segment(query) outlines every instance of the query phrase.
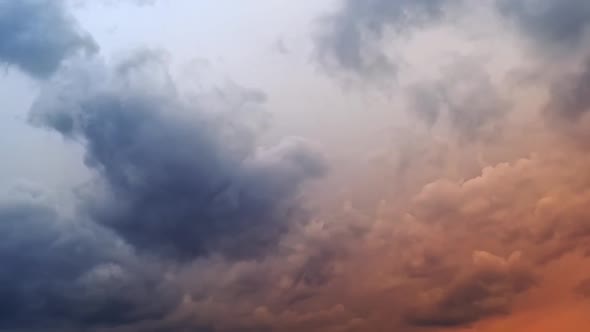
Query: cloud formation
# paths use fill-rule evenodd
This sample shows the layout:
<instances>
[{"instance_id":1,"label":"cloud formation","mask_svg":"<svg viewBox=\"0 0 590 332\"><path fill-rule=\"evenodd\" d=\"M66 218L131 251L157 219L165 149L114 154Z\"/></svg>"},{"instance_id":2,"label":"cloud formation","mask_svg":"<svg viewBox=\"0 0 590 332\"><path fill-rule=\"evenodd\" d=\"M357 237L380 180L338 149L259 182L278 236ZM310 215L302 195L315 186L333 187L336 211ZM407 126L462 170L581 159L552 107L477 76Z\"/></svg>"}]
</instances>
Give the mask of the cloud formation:
<instances>
[{"instance_id":1,"label":"cloud formation","mask_svg":"<svg viewBox=\"0 0 590 332\"><path fill-rule=\"evenodd\" d=\"M485 252L477 251L473 253L474 269L461 277L447 288L428 297L429 299L410 310L407 318L411 324L422 326L457 326L473 322L492 315L508 314L513 297L527 290L534 284L535 280L530 271L525 267L518 267L519 261L518 253L514 253L506 260Z\"/></svg>"},{"instance_id":2,"label":"cloud formation","mask_svg":"<svg viewBox=\"0 0 590 332\"><path fill-rule=\"evenodd\" d=\"M510 107L509 103L494 86L489 75L482 66L472 59L459 59L443 70L442 78L413 85L407 88L408 109L431 128L443 120L459 140L488 140L498 135L500 120Z\"/></svg>"},{"instance_id":3,"label":"cloud formation","mask_svg":"<svg viewBox=\"0 0 590 332\"><path fill-rule=\"evenodd\" d=\"M565 49L573 47L579 47L581 41L586 39L588 31L588 25L590 22L590 4L582 0L567 0L561 1L541 0L519 1L499 0L496 2L500 13L504 15L516 25L524 35L532 38L534 42L542 46L546 49L552 50Z\"/></svg>"},{"instance_id":4,"label":"cloud formation","mask_svg":"<svg viewBox=\"0 0 590 332\"><path fill-rule=\"evenodd\" d=\"M134 256L128 247L105 231L87 222L67 219L36 194L10 191L0 203L0 222L1 236L0 254L3 264L0 274L2 299L0 303L0 330L47 329L75 330L90 327L107 327L136 322L147 319L161 319L175 307L179 300L177 291L162 278L163 271L157 266Z\"/></svg>"},{"instance_id":5,"label":"cloud formation","mask_svg":"<svg viewBox=\"0 0 590 332\"><path fill-rule=\"evenodd\" d=\"M370 76L381 73L390 73L395 70L395 64L391 62L381 48L381 42L391 30L398 33L407 31L417 26L430 24L443 16L445 7L449 1L445 0L396 0L392 1L382 0L373 0L361 2L347 0L342 2L341 7L336 13L324 18L320 33L317 39L318 51L321 60L324 64L337 69L351 70L355 72Z\"/></svg>"},{"instance_id":6,"label":"cloud formation","mask_svg":"<svg viewBox=\"0 0 590 332\"><path fill-rule=\"evenodd\" d=\"M303 139L290 139L270 148L256 148L256 126L247 124L256 114L259 100L258 95L245 90L235 97L239 108L211 111L197 98L183 99L169 76L165 65L153 54L141 53L136 57L113 66L94 63L69 68L50 81L33 107L32 118L34 122L57 131L65 137L82 143L86 151L86 164L97 171L105 192L92 198L86 209L93 220L115 231L137 248L183 260L217 252L233 257L250 257L261 254L270 248L297 213L296 197L300 183L323 173L324 166L319 154Z\"/></svg>"},{"instance_id":7,"label":"cloud formation","mask_svg":"<svg viewBox=\"0 0 590 332\"><path fill-rule=\"evenodd\" d=\"M0 61L10 66L15 66L27 73L38 78L46 78L56 71L65 59L77 53L93 53L97 51L97 46L90 36L83 32L65 9L62 0L25 0L21 1L1 0L0 5L0 53Z\"/></svg>"},{"instance_id":8,"label":"cloud formation","mask_svg":"<svg viewBox=\"0 0 590 332\"><path fill-rule=\"evenodd\" d=\"M589 309L586 265L590 250L590 183L587 141L588 77L587 52L584 45L587 6L584 1L494 1L472 13L487 33L458 34L462 42L455 52L438 51L439 44L418 48L434 54L418 61L418 70L404 72L388 50L411 42L388 39L418 29L429 32L467 31L466 22L446 22L445 17L467 1L346 1L337 12L322 22L322 33L317 40L321 59L334 70L357 73L368 86L375 73L398 81L385 108L393 113L399 107L409 119L405 130L395 130L393 143L378 142L387 153L349 173L344 162L358 162L358 154L335 166L333 180L320 183L319 190L302 191L303 184L327 171L325 162L311 142L291 137L274 144L261 145L264 93L240 87L219 87L214 94L186 92L157 53L148 50L111 63L98 56L88 59L70 59L42 75L29 71L34 76L46 78L31 111L31 123L57 133L84 150L86 164L95 177L79 193L75 211L69 216L46 204L28 199L0 203L0 255L10 268L0 272L0 330L56 328L95 331L201 331L360 332L499 331L521 331L527 328L509 328L517 316L563 307ZM514 80L514 71L533 70L535 82ZM562 49L572 44L571 54L544 54L538 49ZM499 51L489 58L477 57L482 49ZM403 120L401 116L375 120L375 124ZM303 208L303 199L316 205L312 212Z\"/></svg>"},{"instance_id":9,"label":"cloud formation","mask_svg":"<svg viewBox=\"0 0 590 332\"><path fill-rule=\"evenodd\" d=\"M0 272L2 302L0 306L0 330L133 330L183 329L176 322L166 323L181 302L183 294L174 280L184 264L213 255L235 260L265 257L303 212L298 196L301 183L325 173L324 159L312 144L301 138L287 138L275 145L261 146L256 138L263 125L261 105L265 98L260 92L238 87L225 90L221 87L213 94L185 94L175 83L158 52L144 51L110 65L94 53L97 49L92 39L81 32L61 1L26 0L21 2L0 1L0 36L5 36L0 47L0 60L42 80L40 95L33 104L30 117L32 123L55 131L67 139L80 144L86 150L85 163L95 173L95 179L80 189L74 211L65 214L48 204L11 192L0 204L0 255L6 268ZM81 50L94 55L85 58L76 56Z\"/></svg>"}]
</instances>

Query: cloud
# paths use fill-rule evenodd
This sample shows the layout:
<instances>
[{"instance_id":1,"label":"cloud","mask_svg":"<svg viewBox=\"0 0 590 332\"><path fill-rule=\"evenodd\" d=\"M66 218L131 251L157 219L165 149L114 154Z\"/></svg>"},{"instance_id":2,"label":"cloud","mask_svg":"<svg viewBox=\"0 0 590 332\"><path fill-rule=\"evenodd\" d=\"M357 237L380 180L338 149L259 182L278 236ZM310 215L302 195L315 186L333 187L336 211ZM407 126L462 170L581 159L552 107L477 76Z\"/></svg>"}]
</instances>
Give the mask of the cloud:
<instances>
[{"instance_id":1,"label":"cloud","mask_svg":"<svg viewBox=\"0 0 590 332\"><path fill-rule=\"evenodd\" d=\"M388 31L403 32L418 26L430 24L443 16L445 7L449 1L443 0L396 0L392 1L382 0L359 1L346 0L338 10L333 14L324 18L317 40L318 54L323 64L329 67L358 73L371 76L378 74L395 72L396 65L390 61L381 48L380 42L387 35Z\"/></svg>"},{"instance_id":2,"label":"cloud","mask_svg":"<svg viewBox=\"0 0 590 332\"><path fill-rule=\"evenodd\" d=\"M170 284L165 281L157 266L137 258L123 243L95 225L66 218L39 197L35 198L27 193L12 192L7 194L7 199L0 200L0 255L3 266L0 272L0 330L47 329L75 330L91 327L108 327L137 322L148 319L161 319L174 309L178 301L178 294Z\"/></svg>"},{"instance_id":3,"label":"cloud","mask_svg":"<svg viewBox=\"0 0 590 332\"><path fill-rule=\"evenodd\" d=\"M437 289L430 294L425 294L425 302L411 309L407 319L411 324L421 326L460 326L480 320L488 316L510 314L510 306L515 296L528 290L535 282L535 278L528 267L518 266L518 253L514 253L506 260L486 252L478 251L473 254L474 268L445 289Z\"/></svg>"},{"instance_id":4,"label":"cloud","mask_svg":"<svg viewBox=\"0 0 590 332\"><path fill-rule=\"evenodd\" d=\"M439 122L444 121L452 132L452 136L464 141L488 140L498 136L500 128L499 122L509 109L509 103L500 93L483 67L474 59L458 58L450 65L442 69L443 73L441 78L412 85L405 91L408 102L408 109L410 114L415 116L422 120L431 128Z\"/></svg>"},{"instance_id":5,"label":"cloud","mask_svg":"<svg viewBox=\"0 0 590 332\"><path fill-rule=\"evenodd\" d=\"M115 231L131 244L142 250L184 260L218 252L236 258L260 255L270 248L298 214L297 196L299 187L304 181L322 174L324 169L323 161L316 149L303 139L289 139L268 148L257 147L256 136L259 126L251 120L257 118L260 96L243 89L236 94L224 95L233 104L229 105L223 100L212 107L205 97L183 97L168 74L166 66L155 54L144 52L110 67L97 61L66 69L48 82L32 111L33 122L55 130L67 138L81 143L86 151L86 164L97 172L104 191L90 198L86 208L93 220Z\"/></svg>"},{"instance_id":6,"label":"cloud","mask_svg":"<svg viewBox=\"0 0 590 332\"><path fill-rule=\"evenodd\" d=\"M508 84L504 57L494 57L497 67L478 57L456 57L424 68L429 75L412 77L410 88L395 92L426 125L426 130L410 121L408 132L398 131L391 153L382 163L339 178L336 187L324 183L327 199L309 190L302 198L301 185L327 171L317 147L301 138L287 138L273 145L261 145L259 133L264 126L263 93L236 86L220 86L212 93L188 93L172 76L161 54L145 51L111 64L99 58L69 60L46 73L40 95L32 107L31 123L52 130L85 150L85 163L96 177L81 190L76 212L67 218L46 203L23 201L0 204L0 255L10 269L0 271L0 329L43 328L127 331L351 331L455 331L470 326L485 331L487 322L504 320L528 305L552 280L543 278L563 257L588 254L590 233L588 208L590 202L587 148L573 144L540 120L549 112L585 129L586 100L587 66L575 63L570 74L560 72L564 61L524 52L514 56L525 62L538 56L552 65L537 83L550 95L504 94L500 87ZM362 75L395 74L398 69L386 50L390 37L443 21L451 1L345 1L339 12L325 19L318 46L323 64ZM558 45L564 38L581 47L583 19L575 19L571 26L548 27L550 13L566 13L583 2L566 1L531 10L524 2L498 2L497 12L514 22L518 31L540 45ZM512 41L495 40L489 48L519 50ZM549 106L527 109L530 100L543 104L543 96L551 98ZM317 205L311 216L301 203L304 198ZM587 298L586 280L573 291ZM337 186L349 187L352 198L338 192ZM524 85L513 84L508 89L526 90ZM555 70L562 81L551 84ZM481 39L469 45L480 50Z\"/></svg>"},{"instance_id":7,"label":"cloud","mask_svg":"<svg viewBox=\"0 0 590 332\"><path fill-rule=\"evenodd\" d=\"M543 0L524 0L520 1L498 0L497 4L499 11L515 24L525 36L530 37L538 45L550 50L563 50L581 46L580 44L587 34L590 21L590 5L587 1L581 0L565 0L561 1Z\"/></svg>"},{"instance_id":8,"label":"cloud","mask_svg":"<svg viewBox=\"0 0 590 332\"><path fill-rule=\"evenodd\" d=\"M325 215L289 233L282 241L281 250L263 260L237 263L218 261L193 267L201 272L190 273L190 282L199 284L192 293L190 312L199 311L199 315L193 315L193 324L211 322L213 327L223 331L247 327L254 330L309 331L433 331L444 328L454 331L468 326L481 327L488 321L508 319L530 301L553 281L543 278L564 256L583 255L588 249L589 228L587 207L590 197L585 189L590 178L579 176L589 161L582 157L583 151L567 151L562 147L559 154L550 153L486 167L476 176L465 180L439 179L428 182L413 195L408 191L396 193L376 211L354 208L354 202L343 207L331 206ZM419 158L410 172L421 173L426 162ZM228 315L239 317L228 322L222 318Z\"/></svg>"},{"instance_id":9,"label":"cloud","mask_svg":"<svg viewBox=\"0 0 590 332\"><path fill-rule=\"evenodd\" d=\"M481 17L480 26L489 23L480 10L484 7L495 16L495 24L507 25L507 31L517 31L528 42L534 46L536 56L558 55L567 56L574 50L583 49L588 37L590 18L590 6L585 0L566 0L562 1L542 0L495 0L485 4L475 1L424 0L416 1L397 0L391 1L375 0L360 2L344 0L335 12L323 18L320 23L316 43L318 58L323 66L332 70L357 74L364 78L382 75L391 78L397 71L399 64L405 62L395 56L405 47L398 42L405 33L440 26L450 23L460 29L454 32L469 33L471 28L462 26L467 15ZM462 11L464 5L471 6L468 11ZM444 20L454 15L454 22Z\"/></svg>"},{"instance_id":10,"label":"cloud","mask_svg":"<svg viewBox=\"0 0 590 332\"><path fill-rule=\"evenodd\" d=\"M553 81L550 87L550 100L547 106L548 115L571 121L577 121L590 110L590 98L587 93L590 89L590 60L586 60L577 70L560 76Z\"/></svg>"},{"instance_id":11,"label":"cloud","mask_svg":"<svg viewBox=\"0 0 590 332\"><path fill-rule=\"evenodd\" d=\"M65 59L77 53L93 53L98 49L93 40L78 27L74 19L67 13L61 0L26 0L18 1L2 0L0 6L0 61L10 66L15 66L27 73L38 78L46 78L56 71Z\"/></svg>"}]
</instances>

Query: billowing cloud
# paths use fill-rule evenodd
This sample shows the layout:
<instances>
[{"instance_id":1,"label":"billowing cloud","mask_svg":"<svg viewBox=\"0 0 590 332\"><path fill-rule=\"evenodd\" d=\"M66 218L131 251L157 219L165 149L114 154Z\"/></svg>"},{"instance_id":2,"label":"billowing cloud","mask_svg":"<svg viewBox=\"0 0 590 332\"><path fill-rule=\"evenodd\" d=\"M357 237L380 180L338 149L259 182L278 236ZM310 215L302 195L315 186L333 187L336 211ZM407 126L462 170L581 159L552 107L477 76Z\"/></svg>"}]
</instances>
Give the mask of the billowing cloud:
<instances>
[{"instance_id":1,"label":"billowing cloud","mask_svg":"<svg viewBox=\"0 0 590 332\"><path fill-rule=\"evenodd\" d=\"M490 315L508 314L510 310L510 304L514 296L527 290L533 285L535 279L531 274L530 270L525 267L518 267L518 253L514 253L506 260L485 252L478 251L473 253L474 268L445 289L438 289L432 294L425 294L426 300L410 310L407 318L411 324L422 326L455 326L473 322Z\"/></svg>"},{"instance_id":2,"label":"billowing cloud","mask_svg":"<svg viewBox=\"0 0 590 332\"><path fill-rule=\"evenodd\" d=\"M74 19L67 13L61 0L25 0L21 1L1 0L0 5L0 53L0 62L16 67L36 77L44 78L54 73L66 58L80 52L92 53L96 51L97 47L93 40L78 27Z\"/></svg>"},{"instance_id":3,"label":"billowing cloud","mask_svg":"<svg viewBox=\"0 0 590 332\"><path fill-rule=\"evenodd\" d=\"M583 170L590 166L586 150L546 122L547 109L560 114L573 114L571 122L588 129L576 116L585 114L585 63L573 64L571 74L559 75L564 80L555 84L553 73L565 74L562 59L547 58L526 47L516 47L511 35L493 47L515 47L519 54L493 61L476 57L465 60L470 48L453 54L423 77L414 78L394 95L408 101L407 110L423 119L428 128L424 131L399 132L391 154L381 160L375 173L357 175L368 182L351 190L358 196L377 191L391 193L380 202L347 202L344 207L328 204L320 217L282 239L282 250L264 261L235 264L216 261L214 275L228 275L223 281L200 274L203 284L195 290L189 306L207 314L193 318L197 321L213 321L213 326L225 332L243 328L266 331L461 331L465 329L492 331L526 309L538 310L533 303L558 283L549 272L567 259L583 260L588 251L588 188L590 181ZM322 24L325 34L316 41L333 68L365 74L395 67L394 61L386 56L387 30L398 32L435 23L450 9L445 2L392 2L380 6L378 2L344 3L341 10ZM521 21L512 27L504 27L505 20L523 20L515 4L512 12L495 2L490 15L497 25L532 39ZM545 66L552 64L532 88L526 83L512 81L512 73L529 60L536 66L540 58ZM576 281L575 293L584 296L584 282ZM566 305L585 306L564 295ZM242 320L222 321L228 312ZM470 36L476 46L482 45L481 36ZM229 298L239 299L228 306Z\"/></svg>"},{"instance_id":4,"label":"billowing cloud","mask_svg":"<svg viewBox=\"0 0 590 332\"><path fill-rule=\"evenodd\" d=\"M184 260L219 251L231 257L250 257L267 251L298 213L297 196L299 186L303 181L322 174L324 167L320 155L303 139L289 139L269 148L256 148L257 125L250 120L257 117L259 95L245 90L230 98L239 106L234 111L223 102L216 106L209 106L197 97L183 97L169 77L165 64L155 55L146 52L112 67L97 62L69 68L48 82L32 111L32 121L60 132L66 138L81 142L86 151L86 165L97 171L104 193L93 195L86 208L93 220L115 231L137 248ZM207 107L224 107L217 110Z\"/></svg>"},{"instance_id":5,"label":"billowing cloud","mask_svg":"<svg viewBox=\"0 0 590 332\"><path fill-rule=\"evenodd\" d=\"M177 291L163 278L163 270L154 264L138 259L128 247L105 231L90 223L66 218L35 194L11 192L0 203L0 255L3 267L0 273L2 299L0 303L0 330L47 329L76 330L89 327L108 327L150 319L161 319L174 309L179 300Z\"/></svg>"},{"instance_id":6,"label":"billowing cloud","mask_svg":"<svg viewBox=\"0 0 590 332\"><path fill-rule=\"evenodd\" d=\"M321 35L315 40L322 63L339 72L359 74L359 82L370 86L375 74L395 81L374 126L395 122L392 143L376 140L364 147L367 151L386 150L375 162L362 164L358 155L346 155L333 164L332 177L311 190L302 190L304 183L325 173L326 164L314 145L302 138L290 137L271 144L262 144L265 93L236 86L220 86L212 93L186 91L157 52L144 51L118 61L72 58L41 75L21 66L27 72L45 79L31 112L30 122L62 136L68 143L83 148L85 163L95 177L77 192L75 208L67 214L45 202L26 200L0 201L0 255L10 269L0 271L0 329L81 329L91 331L225 331L336 332L522 331L528 329L515 323L515 317L543 315L552 310L581 311L586 322L589 301L587 260L590 252L590 160L586 143L590 103L585 94L589 77L585 43L587 6L584 1L495 1L473 7L472 17L465 18L453 11L469 1L345 1L337 12L321 21ZM516 80L514 73L531 71L535 80Z\"/></svg>"},{"instance_id":7,"label":"billowing cloud","mask_svg":"<svg viewBox=\"0 0 590 332\"><path fill-rule=\"evenodd\" d=\"M584 191L590 178L577 176L590 162L571 151L559 155L525 158L513 163L503 163L485 168L481 174L465 181L437 180L426 184L407 202L384 201L376 212L344 206L341 212L310 223L282 240L282 250L265 260L239 263L212 262L210 271L191 274L192 281L199 280L188 307L202 314L191 317L197 322L210 322L221 331L247 327L257 330L302 331L389 331L393 328L408 331L437 331L442 328L452 331L469 326L482 326L485 322L508 318L519 311L517 304L525 303L547 286L543 271L553 268L566 255L583 255L589 249L588 214L586 207L590 198ZM224 322L223 317L229 313L238 319Z\"/></svg>"}]
</instances>

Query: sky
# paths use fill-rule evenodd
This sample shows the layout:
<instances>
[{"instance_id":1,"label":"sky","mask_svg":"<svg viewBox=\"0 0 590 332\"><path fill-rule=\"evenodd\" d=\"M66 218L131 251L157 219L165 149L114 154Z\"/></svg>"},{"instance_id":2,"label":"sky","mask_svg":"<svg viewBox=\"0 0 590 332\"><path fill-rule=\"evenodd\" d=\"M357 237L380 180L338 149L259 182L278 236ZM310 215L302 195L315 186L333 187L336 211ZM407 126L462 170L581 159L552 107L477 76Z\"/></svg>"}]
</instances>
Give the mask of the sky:
<instances>
[{"instance_id":1,"label":"sky","mask_svg":"<svg viewBox=\"0 0 590 332\"><path fill-rule=\"evenodd\" d=\"M99 0L0 0L0 331L49 332L554 332L590 330L590 135L590 2L583 0L337 0L313 1Z\"/></svg>"}]
</instances>

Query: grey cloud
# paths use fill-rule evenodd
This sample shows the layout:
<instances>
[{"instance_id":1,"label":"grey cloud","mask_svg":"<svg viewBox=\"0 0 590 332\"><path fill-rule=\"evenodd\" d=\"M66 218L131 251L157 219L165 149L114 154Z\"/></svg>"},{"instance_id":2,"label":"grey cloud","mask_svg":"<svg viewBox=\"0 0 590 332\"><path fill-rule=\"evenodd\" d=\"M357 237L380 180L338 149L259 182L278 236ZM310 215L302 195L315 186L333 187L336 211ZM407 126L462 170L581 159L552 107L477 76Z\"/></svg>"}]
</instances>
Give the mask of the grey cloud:
<instances>
[{"instance_id":1,"label":"grey cloud","mask_svg":"<svg viewBox=\"0 0 590 332\"><path fill-rule=\"evenodd\" d=\"M471 59L457 59L453 64L444 68L444 78L433 82L423 83L412 86L406 91L409 98L409 110L415 114L431 127L445 116L456 136L462 140L489 139L499 134L497 123L506 112L509 104L500 94L487 73Z\"/></svg>"},{"instance_id":2,"label":"grey cloud","mask_svg":"<svg viewBox=\"0 0 590 332\"><path fill-rule=\"evenodd\" d=\"M428 127L432 127L437 121L441 112L442 102L440 93L440 89L437 85L425 84L418 84L407 88L408 101L409 107L413 113L414 111L417 117L426 123Z\"/></svg>"},{"instance_id":3,"label":"grey cloud","mask_svg":"<svg viewBox=\"0 0 590 332\"><path fill-rule=\"evenodd\" d=\"M178 300L177 292L165 282L159 272L150 264L139 260L119 241L108 232L88 223L66 219L45 203L31 199L12 199L0 201L0 257L2 264L0 271L0 330L28 330L57 328L64 331L95 327L110 327L152 319L161 319L174 309Z\"/></svg>"},{"instance_id":4,"label":"grey cloud","mask_svg":"<svg viewBox=\"0 0 590 332\"><path fill-rule=\"evenodd\" d=\"M346 0L338 11L322 21L321 31L317 39L318 52L321 61L327 65L363 74L373 75L385 72L395 71L395 64L391 63L378 44L385 36L386 30L391 29L398 32L405 31L413 27L429 23L438 19L443 15L448 0L376 0L362 1Z\"/></svg>"},{"instance_id":5,"label":"grey cloud","mask_svg":"<svg viewBox=\"0 0 590 332\"><path fill-rule=\"evenodd\" d=\"M13 65L27 73L36 77L44 78L54 73L64 60L70 56L79 52L94 53L97 47L93 40L79 29L73 18L67 13L61 0L22 0L18 1L6 0L0 0L0 61L8 65Z\"/></svg>"},{"instance_id":6,"label":"grey cloud","mask_svg":"<svg viewBox=\"0 0 590 332\"><path fill-rule=\"evenodd\" d=\"M558 1L550 0L522 0L518 1L506 0L498 0L497 5L501 13L514 22L519 29L527 36L532 38L535 42L544 47L548 47L556 49L562 48L564 50L579 46L588 28L588 23L590 23L590 3L584 0L562 0Z\"/></svg>"},{"instance_id":7,"label":"grey cloud","mask_svg":"<svg viewBox=\"0 0 590 332\"><path fill-rule=\"evenodd\" d=\"M320 61L326 66L371 76L378 74L395 72L396 66L384 52L382 43L387 36L387 32L402 33L439 22L450 9L467 2L459 0L421 0L417 1L399 0L381 0L361 1L345 0L337 11L323 19L317 41L317 47ZM496 0L492 2L495 11L507 20L524 36L540 47L544 53L566 52L584 45L590 21L590 4L584 0L565 0L561 1L545 0Z\"/></svg>"},{"instance_id":8,"label":"grey cloud","mask_svg":"<svg viewBox=\"0 0 590 332\"><path fill-rule=\"evenodd\" d=\"M568 74L557 79L550 85L550 101L546 108L549 115L556 115L568 120L576 120L590 109L590 59L588 59L582 64L582 68L577 72Z\"/></svg>"},{"instance_id":9,"label":"grey cloud","mask_svg":"<svg viewBox=\"0 0 590 332\"><path fill-rule=\"evenodd\" d=\"M297 200L298 188L303 181L323 173L324 166L318 152L302 139L291 139L266 149L256 148L255 124L250 123L260 99L258 94L246 93L238 94L240 108L227 110L228 105L217 104L218 110L210 110L197 99L186 99L179 94L163 62L142 52L139 57L111 68L98 63L69 68L49 82L33 108L32 121L53 129L70 139L80 141L86 150L86 164L97 172L104 189L102 194L93 195L86 208L95 221L114 230L131 244L140 249L183 260L218 251L230 257L253 257L270 248L300 210Z\"/></svg>"},{"instance_id":10,"label":"grey cloud","mask_svg":"<svg viewBox=\"0 0 590 332\"><path fill-rule=\"evenodd\" d=\"M414 308L407 318L410 323L419 326L458 326L468 324L488 316L506 314L510 313L510 306L515 296L527 290L535 284L535 278L530 269L518 266L515 261L517 256L512 256L508 261L484 252L475 252L474 257L477 263L474 270L461 277L440 294L429 295L435 300L426 300L426 303Z\"/></svg>"}]
</instances>

